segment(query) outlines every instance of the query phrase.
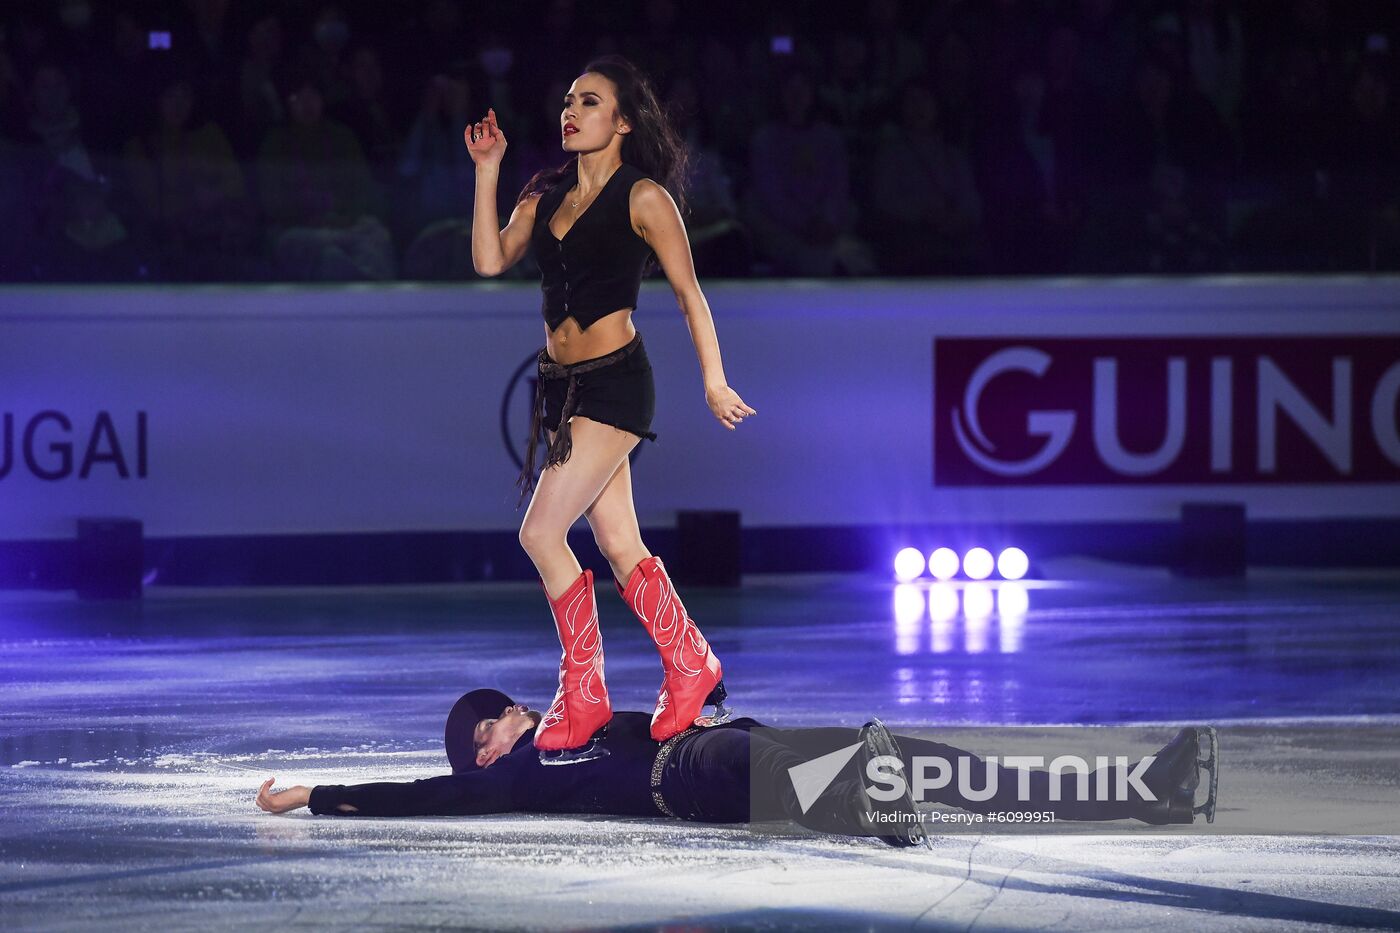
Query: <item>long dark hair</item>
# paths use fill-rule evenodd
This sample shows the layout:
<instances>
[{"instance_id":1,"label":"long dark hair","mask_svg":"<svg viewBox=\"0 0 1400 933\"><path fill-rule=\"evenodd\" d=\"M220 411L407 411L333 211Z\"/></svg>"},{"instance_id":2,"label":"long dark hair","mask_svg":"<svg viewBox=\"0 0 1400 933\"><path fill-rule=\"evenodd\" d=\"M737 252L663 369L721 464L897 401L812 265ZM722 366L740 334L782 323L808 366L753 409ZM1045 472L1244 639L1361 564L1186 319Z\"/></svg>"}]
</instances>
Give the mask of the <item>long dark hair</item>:
<instances>
[{"instance_id":1,"label":"long dark hair","mask_svg":"<svg viewBox=\"0 0 1400 933\"><path fill-rule=\"evenodd\" d=\"M622 138L621 153L623 162L637 167L668 190L683 217L686 212L686 180L690 157L685 143L674 127L669 111L659 100L648 77L630 61L619 55L607 55L589 61L581 73L595 73L609 79L617 88L619 114L631 124L631 131ZM576 176L578 158L576 154L558 168L540 170L526 184L517 199L517 204L534 194L550 191L566 178ZM645 272L657 267L654 253Z\"/></svg>"}]
</instances>

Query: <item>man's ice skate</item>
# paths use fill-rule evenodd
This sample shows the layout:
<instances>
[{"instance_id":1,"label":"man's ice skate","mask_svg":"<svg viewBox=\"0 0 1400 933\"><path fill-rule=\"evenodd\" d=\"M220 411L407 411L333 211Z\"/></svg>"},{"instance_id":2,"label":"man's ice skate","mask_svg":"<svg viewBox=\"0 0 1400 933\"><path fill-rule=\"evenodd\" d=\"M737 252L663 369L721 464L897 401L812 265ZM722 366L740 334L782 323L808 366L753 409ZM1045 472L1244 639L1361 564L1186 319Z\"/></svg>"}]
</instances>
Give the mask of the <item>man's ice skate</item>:
<instances>
[{"instance_id":1,"label":"man's ice skate","mask_svg":"<svg viewBox=\"0 0 1400 933\"><path fill-rule=\"evenodd\" d=\"M1208 823L1213 823L1216 809L1216 801L1218 786L1218 737L1215 727L1199 727L1200 738L1198 741L1207 757L1200 760L1200 768L1208 770L1210 775L1206 801L1193 809L1193 813L1203 813Z\"/></svg>"},{"instance_id":2,"label":"man's ice skate","mask_svg":"<svg viewBox=\"0 0 1400 933\"><path fill-rule=\"evenodd\" d=\"M560 765L584 762L608 755L609 750L601 745L612 714L603 672L604 658L598 626L592 571L586 570L558 599L549 599L562 649L556 696L542 717L533 741L543 765Z\"/></svg>"},{"instance_id":3,"label":"man's ice skate","mask_svg":"<svg viewBox=\"0 0 1400 933\"><path fill-rule=\"evenodd\" d=\"M884 822L872 823L867 817L863 821L876 829L878 838L890 845L898 847L922 846L932 849L932 843L924 827L912 795L911 784L906 775L904 796L894 801L876 801L865 792L868 762L877 757L891 756L901 762L899 773L903 774L903 758L893 736L877 717L863 726L859 735L864 747L859 752L860 786L867 811L885 816Z\"/></svg>"},{"instance_id":4,"label":"man's ice skate","mask_svg":"<svg viewBox=\"0 0 1400 933\"><path fill-rule=\"evenodd\" d=\"M1218 762L1218 739L1214 726L1185 727L1155 755L1156 759L1143 775L1143 780L1157 799L1143 804L1136 816L1146 822L1158 825L1192 823L1196 814L1205 814L1208 823L1213 823L1216 805ZM1196 801L1200 784L1200 773L1203 768L1209 772L1206 800L1198 805Z\"/></svg>"}]
</instances>

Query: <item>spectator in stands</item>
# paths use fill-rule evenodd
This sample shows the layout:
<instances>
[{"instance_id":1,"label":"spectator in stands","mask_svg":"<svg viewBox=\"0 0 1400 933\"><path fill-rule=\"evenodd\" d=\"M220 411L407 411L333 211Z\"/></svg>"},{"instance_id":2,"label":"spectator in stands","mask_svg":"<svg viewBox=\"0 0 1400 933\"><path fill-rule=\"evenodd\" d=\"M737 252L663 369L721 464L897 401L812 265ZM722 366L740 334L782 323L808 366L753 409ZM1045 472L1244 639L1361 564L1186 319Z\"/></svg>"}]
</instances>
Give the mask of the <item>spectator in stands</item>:
<instances>
[{"instance_id":1,"label":"spectator in stands","mask_svg":"<svg viewBox=\"0 0 1400 933\"><path fill-rule=\"evenodd\" d=\"M37 252L37 276L44 281L123 281L144 278L147 270L142 260L147 245L139 241L109 203L112 188L107 176L83 177L65 167L60 167L48 176L45 197L51 209L45 217Z\"/></svg>"},{"instance_id":2,"label":"spectator in stands","mask_svg":"<svg viewBox=\"0 0 1400 933\"><path fill-rule=\"evenodd\" d=\"M339 117L352 96L352 88L346 64L347 49L352 37L351 24L345 11L336 3L327 3L320 6L311 25L309 39L298 51L299 66L312 76L320 90L325 111Z\"/></svg>"},{"instance_id":3,"label":"spectator in stands","mask_svg":"<svg viewBox=\"0 0 1400 933\"><path fill-rule=\"evenodd\" d=\"M700 56L700 40L685 13L674 0L642 0L641 22L635 32L623 41L622 50L629 59L650 76L656 88L670 87L679 76L695 72Z\"/></svg>"},{"instance_id":4,"label":"spectator in stands","mask_svg":"<svg viewBox=\"0 0 1400 933\"><path fill-rule=\"evenodd\" d=\"M1335 143L1335 155L1331 161L1336 169L1336 186L1340 194L1358 202L1384 203L1396 197L1397 171L1400 162L1400 124L1391 102L1392 88L1391 78L1379 62L1366 62L1357 68L1351 80Z\"/></svg>"},{"instance_id":5,"label":"spectator in stands","mask_svg":"<svg viewBox=\"0 0 1400 933\"><path fill-rule=\"evenodd\" d=\"M1352 78L1336 142L1334 195L1347 221L1343 226L1350 231L1350 268L1396 268L1400 213L1400 122L1391 103L1392 85L1382 60L1364 61Z\"/></svg>"},{"instance_id":6,"label":"spectator in stands","mask_svg":"<svg viewBox=\"0 0 1400 933\"><path fill-rule=\"evenodd\" d=\"M15 265L26 270L15 277L32 274L42 282L55 268L52 257L62 246L59 239L67 218L68 206L64 190L70 175L94 180L99 176L94 158L82 139L80 115L72 99L67 75L56 63L46 62L36 66L25 96L22 126L14 152L17 162L12 170L21 190L27 193L23 208L10 222L21 233L17 240L24 253L15 259Z\"/></svg>"},{"instance_id":7,"label":"spectator in stands","mask_svg":"<svg viewBox=\"0 0 1400 933\"><path fill-rule=\"evenodd\" d=\"M83 121L74 101L66 71L54 63L38 65L29 90L26 132L19 141L24 155L16 173L22 178L23 190L29 193L29 209L11 221L25 231L26 253L22 261L39 281L92 280L108 277L122 281L138 275L131 232L120 211L112 205L111 167L107 158L87 146Z\"/></svg>"},{"instance_id":8,"label":"spectator in stands","mask_svg":"<svg viewBox=\"0 0 1400 933\"><path fill-rule=\"evenodd\" d=\"M4 44L0 44L0 137L16 138L21 134L24 123L23 89L19 74L9 50Z\"/></svg>"},{"instance_id":9,"label":"spectator in stands","mask_svg":"<svg viewBox=\"0 0 1400 933\"><path fill-rule=\"evenodd\" d=\"M74 95L76 103L84 118L83 138L95 151L117 155L134 130L133 120L150 111L155 92L152 79L163 55L168 61L169 51L156 52L149 48L149 31L134 11L118 10L109 21L102 23L100 40L82 56L77 68Z\"/></svg>"},{"instance_id":10,"label":"spectator in stands","mask_svg":"<svg viewBox=\"0 0 1400 933\"><path fill-rule=\"evenodd\" d=\"M97 157L85 140L83 121L73 98L68 74L56 64L48 63L36 68L30 87L27 132L21 141L36 147L39 159L44 167L64 167L79 177L95 181L98 174Z\"/></svg>"},{"instance_id":11,"label":"spectator in stands","mask_svg":"<svg viewBox=\"0 0 1400 933\"><path fill-rule=\"evenodd\" d=\"M776 275L829 276L840 270L853 275L868 275L875 271L872 255L852 234L856 208L850 195L850 172L845 145L839 132L831 124L813 116L813 81L801 69L792 69L778 82L780 118L763 124L753 135L750 147L750 183L743 214L769 272Z\"/></svg>"},{"instance_id":12,"label":"spectator in stands","mask_svg":"<svg viewBox=\"0 0 1400 933\"><path fill-rule=\"evenodd\" d=\"M698 89L693 78L682 74L669 88L667 103L673 126L685 141L689 154L686 186L688 213L685 221L697 274L709 276L745 276L750 274L752 263L752 245L749 233L740 221L731 179L719 153L709 145L701 119Z\"/></svg>"},{"instance_id":13,"label":"spectator in stands","mask_svg":"<svg viewBox=\"0 0 1400 933\"><path fill-rule=\"evenodd\" d=\"M456 0L426 0L421 21L409 24L409 31L400 36L403 88L405 92L415 97L433 75L446 72L463 58L465 50L470 49L473 37L468 27L465 16L466 5Z\"/></svg>"},{"instance_id":14,"label":"spectator in stands","mask_svg":"<svg viewBox=\"0 0 1400 933\"><path fill-rule=\"evenodd\" d=\"M542 105L534 120L521 119L521 123L527 123L530 128L519 142L511 141L512 158L516 160L509 185L503 180L500 186L510 192L509 199L500 216L508 216L508 211L513 208L515 197L538 171L556 169L566 161L567 155L562 149L557 129L562 102L569 89L569 82L555 80L545 87L540 98ZM537 276L539 271L531 269L530 276Z\"/></svg>"},{"instance_id":15,"label":"spectator in stands","mask_svg":"<svg viewBox=\"0 0 1400 933\"><path fill-rule=\"evenodd\" d=\"M324 116L324 99L313 76L296 69L284 80L284 100L291 118L289 125L272 128L264 142L258 158L259 195L269 227L268 237L279 273L298 279L392 279L395 267L392 239L381 218L386 208L358 142L347 127Z\"/></svg>"},{"instance_id":16,"label":"spectator in stands","mask_svg":"<svg viewBox=\"0 0 1400 933\"><path fill-rule=\"evenodd\" d=\"M700 86L705 87L705 93L699 96L700 118L709 130L708 141L735 172L747 173L748 149L753 127L764 115L762 107L755 100L754 88L746 86L737 52L732 44L717 36L710 36L701 49Z\"/></svg>"},{"instance_id":17,"label":"spectator in stands","mask_svg":"<svg viewBox=\"0 0 1400 933\"><path fill-rule=\"evenodd\" d=\"M966 152L971 152L974 145L977 109L974 104L975 90L972 51L968 41L958 32L949 32L939 40L936 71L934 79L939 101L939 122L945 140Z\"/></svg>"},{"instance_id":18,"label":"spectator in stands","mask_svg":"<svg viewBox=\"0 0 1400 933\"><path fill-rule=\"evenodd\" d=\"M1051 14L1050 5L1032 0L986 0L979 3L963 3L954 7L949 16L953 28L967 39L972 50L972 62L980 95L978 106L984 108L1003 105L1024 64L1034 58L1046 35L1047 17Z\"/></svg>"},{"instance_id":19,"label":"spectator in stands","mask_svg":"<svg viewBox=\"0 0 1400 933\"><path fill-rule=\"evenodd\" d=\"M99 58L99 51L104 39L97 13L91 0L58 0L53 5L57 16L57 28L53 35L55 51L70 73L76 76L75 86L79 88L91 81L91 67Z\"/></svg>"},{"instance_id":20,"label":"spectator in stands","mask_svg":"<svg viewBox=\"0 0 1400 933\"><path fill-rule=\"evenodd\" d=\"M1079 0L1073 25L1080 38L1080 52L1076 63L1078 72L1092 98L1112 108L1126 98L1131 88L1131 77L1136 59L1135 46L1139 30L1136 5L1110 0Z\"/></svg>"},{"instance_id":21,"label":"spectator in stands","mask_svg":"<svg viewBox=\"0 0 1400 933\"><path fill-rule=\"evenodd\" d=\"M576 0L545 0L534 22L534 31L530 39L534 60L553 63L584 62L588 54L587 23L580 18ZM534 101L546 100L550 108L549 118L543 125L543 135L557 143L558 108L556 104L567 90L567 83L556 97L549 69L539 69L539 74L532 75L528 69L521 72L521 100Z\"/></svg>"},{"instance_id":22,"label":"spectator in stands","mask_svg":"<svg viewBox=\"0 0 1400 933\"><path fill-rule=\"evenodd\" d=\"M164 56L174 55L188 63L187 76L192 80L198 100L203 101L216 120L228 119L230 130L238 105L239 54L237 38L229 15L234 6L232 0L183 0L182 4L171 4L176 15L170 52L158 53ZM238 6L247 6L247 0L243 0ZM156 29L164 29L165 25L155 25ZM158 10L163 4L153 4Z\"/></svg>"},{"instance_id":23,"label":"spectator in stands","mask_svg":"<svg viewBox=\"0 0 1400 933\"><path fill-rule=\"evenodd\" d=\"M36 69L30 93L29 137L25 142L30 155L29 170L25 171L27 189L33 191L38 209L36 237L31 256L38 279L46 281L129 280L140 276L140 247L124 219L112 205L111 161L88 145L83 120L73 98L67 72L54 64L45 64Z\"/></svg>"},{"instance_id":24,"label":"spectator in stands","mask_svg":"<svg viewBox=\"0 0 1400 933\"><path fill-rule=\"evenodd\" d=\"M867 41L861 34L841 30L833 38L832 68L818 88L816 95L820 112L829 118L840 132L849 151L853 151L868 139L872 127L878 124L880 114L887 109L896 88L881 84L870 74Z\"/></svg>"},{"instance_id":25,"label":"spectator in stands","mask_svg":"<svg viewBox=\"0 0 1400 933\"><path fill-rule=\"evenodd\" d=\"M286 109L274 78L281 66L284 47L284 26L279 15L270 9L253 19L245 38L246 48L239 72L239 113L237 121L236 144L239 153L246 158L254 153L271 128L286 121Z\"/></svg>"},{"instance_id":26,"label":"spectator in stands","mask_svg":"<svg viewBox=\"0 0 1400 933\"><path fill-rule=\"evenodd\" d=\"M378 49L369 45L358 45L346 57L352 97L341 107L339 117L354 133L364 152L377 181L385 187L392 186L403 142L403 136L396 108L389 96L382 59ZM456 131L459 136L463 124L459 124Z\"/></svg>"},{"instance_id":27,"label":"spectator in stands","mask_svg":"<svg viewBox=\"0 0 1400 933\"><path fill-rule=\"evenodd\" d=\"M177 72L164 81L155 102L157 114L152 130L130 137L125 146L126 177L142 219L161 256L161 275L166 278L217 279L250 244L256 218L247 200L243 174L227 138L218 125L196 111L195 90L190 80Z\"/></svg>"},{"instance_id":28,"label":"spectator in stands","mask_svg":"<svg viewBox=\"0 0 1400 933\"><path fill-rule=\"evenodd\" d=\"M927 61L923 48L910 33L907 25L903 22L900 0L873 0L866 8L867 27L865 37L868 50L868 81L884 90L884 97L888 100L895 98L904 84L927 72Z\"/></svg>"},{"instance_id":29,"label":"spectator in stands","mask_svg":"<svg viewBox=\"0 0 1400 933\"><path fill-rule=\"evenodd\" d=\"M411 243L405 253L405 274L413 278L444 279L475 278L471 257L471 226L475 188L475 166L462 142L463 129L471 122L468 115L472 107L471 86L460 69L453 73L434 75L424 88L419 111L410 129L398 165L396 218L403 241Z\"/></svg>"},{"instance_id":30,"label":"spectator in stands","mask_svg":"<svg viewBox=\"0 0 1400 933\"><path fill-rule=\"evenodd\" d=\"M29 281L33 276L33 265L30 253L33 246L33 231L26 228L26 191L19 171L0 171L0 215L9 219L8 223L0 224L0 282ZM15 166L21 161L18 151L10 140L0 134L0 165Z\"/></svg>"},{"instance_id":31,"label":"spectator in stands","mask_svg":"<svg viewBox=\"0 0 1400 933\"><path fill-rule=\"evenodd\" d=\"M515 50L502 33L491 32L487 34L477 48L473 70L478 79L474 83L481 99L491 102L490 106L498 116L512 119L517 110L516 103L518 99L516 88L518 83ZM450 70L460 70L463 66L461 60L454 60ZM459 127L459 137L463 127Z\"/></svg>"},{"instance_id":32,"label":"spectator in stands","mask_svg":"<svg viewBox=\"0 0 1400 933\"><path fill-rule=\"evenodd\" d=\"M869 237L875 240L881 271L893 275L921 275L972 272L982 254L981 203L966 154L943 138L939 118L939 101L930 83L921 79L907 83L901 90L898 120L883 124L870 176L873 181Z\"/></svg>"},{"instance_id":33,"label":"spectator in stands","mask_svg":"<svg viewBox=\"0 0 1400 933\"><path fill-rule=\"evenodd\" d=\"M1227 124L1233 125L1241 100L1244 66L1243 30L1238 13L1227 0L1185 0L1180 16L1184 36L1187 61L1195 87L1210 100L1216 111Z\"/></svg>"},{"instance_id":34,"label":"spectator in stands","mask_svg":"<svg viewBox=\"0 0 1400 933\"><path fill-rule=\"evenodd\" d=\"M1047 82L1038 61L1023 61L1009 93L1002 93L986 118L979 150L980 190L983 196L989 254L993 270L1009 273L1053 274L1067 271L1082 216L1082 208L1071 170L1073 163L1042 118Z\"/></svg>"},{"instance_id":35,"label":"spectator in stands","mask_svg":"<svg viewBox=\"0 0 1400 933\"><path fill-rule=\"evenodd\" d=\"M91 0L26 0L0 10L0 136L11 143L0 166L19 201L7 214L5 275L39 275L56 231L68 230L94 244L121 228L132 249L169 216L160 157L133 121L151 111L171 70L187 79L197 103L231 142L248 185L267 177L279 193L253 196L268 208L254 234L280 244L281 275L377 278L394 268L392 242L409 247L427 226L445 223L419 245L410 276L450 277L463 270L461 202L473 195L418 114L423 89L436 74L466 81L470 96L517 126L518 178L498 186L504 214L530 174L558 164L556 98L547 64L629 46L659 74L672 73L672 98L695 101L693 116L677 116L693 147L691 235L698 268L710 274L838 275L960 266L946 237L919 255L896 255L910 240L887 234L898 215L937 228L940 211L909 206L938 186L876 168L880 163L923 163L905 136L903 77L915 72L934 87L935 136L971 161L981 212L988 272L1129 273L1202 266L1181 243L1180 223L1226 239L1225 269L1295 271L1387 268L1400 218L1393 42L1400 41L1400 4L1342 4L1326 0L1159 0L1151 4L1108 0L873 0L827 34L782 6L721 2L700 19L676 0L644 0L631 20L600 20L576 0L545 0L531 10L438 0L375 6L328 0L172 0L108 3ZM307 70L320 92L324 126L348 125L359 155L332 129L311 130L291 118L282 84L289 64ZM155 277L195 272L198 262L163 263L156 243L144 260ZM246 251L231 245L223 278L245 277ZM260 156L274 136L289 160L283 173ZM809 97L798 116L768 98ZM810 78L788 95L793 68ZM368 164L369 187L349 179ZM527 102L527 113L511 117L511 100ZM180 134L192 138L206 121L194 120ZM862 241L887 244L879 257ZM550 111L527 120L542 99Z\"/></svg>"},{"instance_id":36,"label":"spectator in stands","mask_svg":"<svg viewBox=\"0 0 1400 933\"><path fill-rule=\"evenodd\" d=\"M1182 166L1198 181L1212 183L1220 181L1232 170L1234 159L1233 144L1224 124L1212 103L1194 87L1184 65L1184 53L1177 49L1177 40L1170 26L1158 23L1158 53L1144 58L1139 64L1135 77L1134 94L1115 134L1122 144L1119 154L1123 170L1131 178L1146 181L1158 161L1164 158Z\"/></svg>"},{"instance_id":37,"label":"spectator in stands","mask_svg":"<svg viewBox=\"0 0 1400 933\"><path fill-rule=\"evenodd\" d=\"M1340 260L1339 216L1331 193L1330 181L1338 129L1332 101L1324 93L1325 82L1317 50L1311 43L1294 41L1269 53L1262 82L1241 106L1244 149L1244 163L1251 186L1237 200L1235 210L1239 217L1231 240L1235 266L1247 271L1320 270L1336 268Z\"/></svg>"},{"instance_id":38,"label":"spectator in stands","mask_svg":"<svg viewBox=\"0 0 1400 933\"><path fill-rule=\"evenodd\" d=\"M1190 196L1187 174L1182 167L1161 161L1152 173L1151 198L1143 214L1140 233L1143 255L1131 262L1131 267L1159 274L1180 273L1198 274L1223 270L1224 260L1223 236L1215 227L1213 221Z\"/></svg>"},{"instance_id":39,"label":"spectator in stands","mask_svg":"<svg viewBox=\"0 0 1400 933\"><path fill-rule=\"evenodd\" d=\"M22 84L28 84L41 66L61 61L61 53L56 45L54 37L55 32L51 9L36 5L26 5L13 10L5 19L7 48Z\"/></svg>"}]
</instances>

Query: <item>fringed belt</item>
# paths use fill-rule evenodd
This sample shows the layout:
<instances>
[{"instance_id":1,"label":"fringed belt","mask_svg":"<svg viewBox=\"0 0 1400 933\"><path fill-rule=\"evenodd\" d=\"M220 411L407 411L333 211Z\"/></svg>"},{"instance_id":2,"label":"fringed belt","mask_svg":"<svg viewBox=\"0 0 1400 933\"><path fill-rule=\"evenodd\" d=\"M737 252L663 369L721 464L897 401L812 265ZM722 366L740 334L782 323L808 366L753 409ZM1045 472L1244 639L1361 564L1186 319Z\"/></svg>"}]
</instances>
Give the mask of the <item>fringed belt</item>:
<instances>
[{"instance_id":1,"label":"fringed belt","mask_svg":"<svg viewBox=\"0 0 1400 933\"><path fill-rule=\"evenodd\" d=\"M568 378L568 382L558 430L541 469L566 462L570 456L572 444L569 420L573 414L576 403L576 388L580 374L606 367L620 361L641 343L641 333L637 332L627 345L604 356L571 364L561 364L550 360L546 347L540 350L538 356L538 375L524 465L516 485L521 489L518 506L535 487L535 460L542 424L545 397L544 380Z\"/></svg>"},{"instance_id":2,"label":"fringed belt","mask_svg":"<svg viewBox=\"0 0 1400 933\"><path fill-rule=\"evenodd\" d=\"M666 803L660 791L661 782L665 764L679 741L685 737L700 731L700 727L692 726L666 740L659 749L653 764L650 777L650 784L653 801L659 810L664 814L673 818L679 818Z\"/></svg>"}]
</instances>

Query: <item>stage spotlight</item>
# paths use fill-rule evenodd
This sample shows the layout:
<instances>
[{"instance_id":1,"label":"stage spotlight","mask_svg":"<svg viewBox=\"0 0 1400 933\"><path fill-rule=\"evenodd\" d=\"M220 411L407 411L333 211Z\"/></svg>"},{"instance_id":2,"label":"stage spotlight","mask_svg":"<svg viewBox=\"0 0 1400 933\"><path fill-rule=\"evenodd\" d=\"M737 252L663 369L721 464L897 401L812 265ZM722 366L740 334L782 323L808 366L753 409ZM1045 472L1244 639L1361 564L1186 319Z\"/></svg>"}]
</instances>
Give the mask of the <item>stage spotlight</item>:
<instances>
[{"instance_id":1,"label":"stage spotlight","mask_svg":"<svg viewBox=\"0 0 1400 933\"><path fill-rule=\"evenodd\" d=\"M927 606L924 595L919 588L910 584L898 584L894 590L894 612L897 625L902 629L921 624Z\"/></svg>"},{"instance_id":2,"label":"stage spotlight","mask_svg":"<svg viewBox=\"0 0 1400 933\"><path fill-rule=\"evenodd\" d=\"M895 674L898 682L898 702L905 704L918 702L918 686L914 679L914 673L912 669L907 667L900 667Z\"/></svg>"},{"instance_id":3,"label":"stage spotlight","mask_svg":"<svg viewBox=\"0 0 1400 933\"><path fill-rule=\"evenodd\" d=\"M963 589L963 607L966 624L964 635L964 650L969 654L980 654L987 650L990 619L993 603L993 595L989 586L983 583L972 583Z\"/></svg>"},{"instance_id":4,"label":"stage spotlight","mask_svg":"<svg viewBox=\"0 0 1400 933\"><path fill-rule=\"evenodd\" d=\"M957 589L950 584L939 582L931 585L928 592L928 609L931 617L935 622L942 623L950 622L957 617L959 606L959 598Z\"/></svg>"},{"instance_id":5,"label":"stage spotlight","mask_svg":"<svg viewBox=\"0 0 1400 933\"><path fill-rule=\"evenodd\" d=\"M1017 653L1021 648L1024 623L1024 618L1020 616L1003 616L999 622L999 649L1002 654L1010 654Z\"/></svg>"},{"instance_id":6,"label":"stage spotlight","mask_svg":"<svg viewBox=\"0 0 1400 933\"><path fill-rule=\"evenodd\" d=\"M992 573L994 566L993 556L986 548L976 547L965 553L962 561L964 572L972 580L984 580Z\"/></svg>"},{"instance_id":7,"label":"stage spotlight","mask_svg":"<svg viewBox=\"0 0 1400 933\"><path fill-rule=\"evenodd\" d=\"M948 547L941 547L932 552L928 561L928 569L937 580L949 580L957 574L960 564L957 553Z\"/></svg>"},{"instance_id":8,"label":"stage spotlight","mask_svg":"<svg viewBox=\"0 0 1400 933\"><path fill-rule=\"evenodd\" d=\"M925 563L922 552L915 547L906 547L899 551L894 560L894 571L897 579L903 583L907 583L921 576L924 571Z\"/></svg>"},{"instance_id":9,"label":"stage spotlight","mask_svg":"<svg viewBox=\"0 0 1400 933\"><path fill-rule=\"evenodd\" d=\"M994 598L991 588L985 584L969 584L963 591L963 613L965 618L970 621L984 621L992 614L994 605Z\"/></svg>"},{"instance_id":10,"label":"stage spotlight","mask_svg":"<svg viewBox=\"0 0 1400 933\"><path fill-rule=\"evenodd\" d=\"M946 654L952 651L953 645L952 637L954 628L953 622L949 620L934 620L930 622L930 650L935 654Z\"/></svg>"},{"instance_id":11,"label":"stage spotlight","mask_svg":"<svg viewBox=\"0 0 1400 933\"><path fill-rule=\"evenodd\" d=\"M1018 580L1024 577L1028 569L1028 558L1024 551L1016 547L1009 547L1002 550L997 559L997 569L1002 578L1009 580Z\"/></svg>"},{"instance_id":12,"label":"stage spotlight","mask_svg":"<svg viewBox=\"0 0 1400 933\"><path fill-rule=\"evenodd\" d=\"M896 652L900 655L909 655L917 653L919 649L920 634L926 606L924 595L919 588L911 584L900 584L895 587L894 600Z\"/></svg>"},{"instance_id":13,"label":"stage spotlight","mask_svg":"<svg viewBox=\"0 0 1400 933\"><path fill-rule=\"evenodd\" d=\"M997 605L998 615L1004 618L1015 616L1024 616L1028 609L1028 593L1025 587L1018 582L1009 581L997 587Z\"/></svg>"}]
</instances>

